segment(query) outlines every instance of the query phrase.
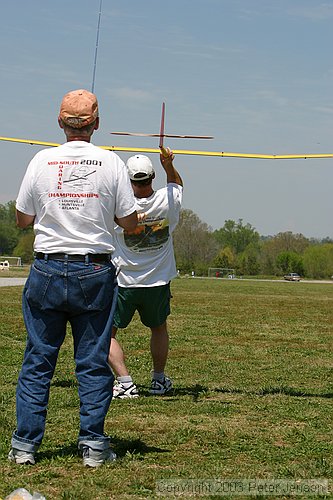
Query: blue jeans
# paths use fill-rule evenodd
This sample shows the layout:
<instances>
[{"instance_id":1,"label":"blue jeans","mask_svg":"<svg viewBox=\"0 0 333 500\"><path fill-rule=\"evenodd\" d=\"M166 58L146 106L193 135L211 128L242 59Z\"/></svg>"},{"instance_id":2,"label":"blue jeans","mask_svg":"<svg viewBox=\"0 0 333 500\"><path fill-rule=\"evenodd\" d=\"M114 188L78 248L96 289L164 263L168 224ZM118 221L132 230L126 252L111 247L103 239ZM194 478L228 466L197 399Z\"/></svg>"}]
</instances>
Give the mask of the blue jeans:
<instances>
[{"instance_id":1,"label":"blue jeans","mask_svg":"<svg viewBox=\"0 0 333 500\"><path fill-rule=\"evenodd\" d=\"M111 402L114 377L107 362L112 329L113 317L117 299L117 286L114 266L110 263L102 264L35 259L23 292L22 305L24 319L27 331L27 343L16 392L17 429L12 436L12 447L23 451L32 452L36 451L41 443L44 434L50 385L54 372L60 348L65 338L67 322L71 325L74 344L74 354L80 401L80 422L79 441L94 441L101 450L109 446L109 438L104 435L104 422Z\"/></svg>"}]
</instances>

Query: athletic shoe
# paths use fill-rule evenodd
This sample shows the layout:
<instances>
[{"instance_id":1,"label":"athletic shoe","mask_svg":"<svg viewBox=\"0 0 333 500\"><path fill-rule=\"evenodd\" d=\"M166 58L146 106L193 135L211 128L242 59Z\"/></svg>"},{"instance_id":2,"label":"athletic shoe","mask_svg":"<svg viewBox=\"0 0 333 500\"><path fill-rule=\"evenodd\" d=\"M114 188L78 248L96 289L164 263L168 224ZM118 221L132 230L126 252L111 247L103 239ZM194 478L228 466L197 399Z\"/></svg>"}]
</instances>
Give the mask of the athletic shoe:
<instances>
[{"instance_id":1,"label":"athletic shoe","mask_svg":"<svg viewBox=\"0 0 333 500\"><path fill-rule=\"evenodd\" d=\"M113 398L125 399L128 398L135 398L139 397L139 393L135 384L132 383L129 387L125 387L125 385L124 384L120 382L116 382L113 388Z\"/></svg>"},{"instance_id":2,"label":"athletic shoe","mask_svg":"<svg viewBox=\"0 0 333 500\"><path fill-rule=\"evenodd\" d=\"M81 447L83 459L83 465L87 467L97 468L104 464L104 463L111 462L117 459L117 456L110 447L104 450L93 450L90 446L84 445Z\"/></svg>"},{"instance_id":3,"label":"athletic shoe","mask_svg":"<svg viewBox=\"0 0 333 500\"><path fill-rule=\"evenodd\" d=\"M35 465L35 461L33 453L31 453L13 448L13 449L10 450L8 457L9 460L16 463L16 464L29 465Z\"/></svg>"},{"instance_id":4,"label":"athletic shoe","mask_svg":"<svg viewBox=\"0 0 333 500\"><path fill-rule=\"evenodd\" d=\"M153 394L158 395L162 395L168 392L172 389L172 384L173 386L171 379L168 377L164 377L164 378L163 382L156 379L152 379L150 393Z\"/></svg>"}]
</instances>

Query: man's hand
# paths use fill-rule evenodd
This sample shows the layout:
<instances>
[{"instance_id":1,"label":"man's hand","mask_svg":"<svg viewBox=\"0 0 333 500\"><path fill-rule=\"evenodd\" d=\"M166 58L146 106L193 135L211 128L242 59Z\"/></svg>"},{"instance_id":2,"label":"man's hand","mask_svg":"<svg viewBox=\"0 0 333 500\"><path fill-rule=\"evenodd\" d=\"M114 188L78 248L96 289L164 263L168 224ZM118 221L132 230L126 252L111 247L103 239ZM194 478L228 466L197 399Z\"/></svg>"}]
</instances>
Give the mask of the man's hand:
<instances>
[{"instance_id":1,"label":"man's hand","mask_svg":"<svg viewBox=\"0 0 333 500\"><path fill-rule=\"evenodd\" d=\"M173 161L175 156L174 155L172 151L168 148L161 147L160 159L161 163L164 168L167 166L172 166L172 161Z\"/></svg>"},{"instance_id":2,"label":"man's hand","mask_svg":"<svg viewBox=\"0 0 333 500\"><path fill-rule=\"evenodd\" d=\"M179 174L173 165L174 155L172 151L168 148L161 147L160 160L161 164L165 171L167 175L167 183L175 183L182 186L183 185L182 180Z\"/></svg>"},{"instance_id":3,"label":"man's hand","mask_svg":"<svg viewBox=\"0 0 333 500\"><path fill-rule=\"evenodd\" d=\"M146 213L139 213L137 214L138 224L140 224L141 222L141 225L144 221L147 215Z\"/></svg>"}]
</instances>

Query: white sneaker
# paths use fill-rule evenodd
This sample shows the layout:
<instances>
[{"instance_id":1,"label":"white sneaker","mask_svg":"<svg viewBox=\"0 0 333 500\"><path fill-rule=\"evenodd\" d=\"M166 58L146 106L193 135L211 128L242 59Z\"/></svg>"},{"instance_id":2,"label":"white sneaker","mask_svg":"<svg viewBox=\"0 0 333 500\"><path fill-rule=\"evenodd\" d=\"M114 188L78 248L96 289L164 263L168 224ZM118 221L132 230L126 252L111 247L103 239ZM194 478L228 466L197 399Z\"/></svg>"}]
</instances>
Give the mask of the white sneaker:
<instances>
[{"instance_id":1,"label":"white sneaker","mask_svg":"<svg viewBox=\"0 0 333 500\"><path fill-rule=\"evenodd\" d=\"M132 383L129 387L126 388L123 383L117 381L113 387L113 398L123 399L128 398L137 398L139 397L139 393L135 384Z\"/></svg>"},{"instance_id":2,"label":"white sneaker","mask_svg":"<svg viewBox=\"0 0 333 500\"><path fill-rule=\"evenodd\" d=\"M117 459L117 456L110 447L104 450L94 450L87 445L83 445L80 449L82 450L83 460L83 465L87 467L97 468L107 462L111 462Z\"/></svg>"},{"instance_id":3,"label":"white sneaker","mask_svg":"<svg viewBox=\"0 0 333 500\"><path fill-rule=\"evenodd\" d=\"M162 395L170 391L171 390L173 385L171 379L168 377L164 377L164 379L162 382L158 380L154 379L152 380L151 385L150 393L153 394L158 395Z\"/></svg>"},{"instance_id":4,"label":"white sneaker","mask_svg":"<svg viewBox=\"0 0 333 500\"><path fill-rule=\"evenodd\" d=\"M22 451L14 448L12 449L11 449L8 455L8 459L13 462L17 464L31 465L35 465L35 461L33 453Z\"/></svg>"}]
</instances>

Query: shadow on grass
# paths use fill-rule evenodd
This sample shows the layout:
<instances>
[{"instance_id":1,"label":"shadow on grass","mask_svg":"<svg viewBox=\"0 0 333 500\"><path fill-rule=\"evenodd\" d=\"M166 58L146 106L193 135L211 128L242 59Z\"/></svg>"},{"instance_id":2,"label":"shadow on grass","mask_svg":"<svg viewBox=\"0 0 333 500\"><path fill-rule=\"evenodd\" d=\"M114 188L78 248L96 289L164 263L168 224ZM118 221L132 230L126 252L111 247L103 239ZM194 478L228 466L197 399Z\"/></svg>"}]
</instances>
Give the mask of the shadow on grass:
<instances>
[{"instance_id":1,"label":"shadow on grass","mask_svg":"<svg viewBox=\"0 0 333 500\"><path fill-rule=\"evenodd\" d=\"M163 397L161 398L165 399L169 397L182 396L192 396L194 402L196 401L202 396L209 392L209 388L205 386L199 384L195 384L195 385L187 387L174 387L164 395L155 395L151 394L147 388L143 386L138 385L139 393L140 391L140 396L158 398Z\"/></svg>"},{"instance_id":2,"label":"shadow on grass","mask_svg":"<svg viewBox=\"0 0 333 500\"><path fill-rule=\"evenodd\" d=\"M111 443L112 448L113 448L119 457L123 457L128 454L135 455L144 455L150 453L165 453L170 452L170 450L152 446L148 446L140 439L135 439L131 440L118 438L112 438Z\"/></svg>"},{"instance_id":3,"label":"shadow on grass","mask_svg":"<svg viewBox=\"0 0 333 500\"><path fill-rule=\"evenodd\" d=\"M262 396L283 394L288 396L297 397L322 398L329 399L333 399L333 392L323 393L317 393L290 387L285 386L265 387L256 391L247 390L236 388L228 388L224 387L220 388L209 388L200 384L196 384L188 387L174 387L167 393L161 396L164 398L182 396L192 396L193 401L198 401L199 397L203 397L209 393L242 394L249 394ZM59 387L77 387L78 385L76 379L58 380L53 380L52 385ZM141 396L146 397L162 397L158 395L152 395L149 391L146 386L137 385Z\"/></svg>"},{"instance_id":4,"label":"shadow on grass","mask_svg":"<svg viewBox=\"0 0 333 500\"><path fill-rule=\"evenodd\" d=\"M170 450L152 446L148 446L140 439L133 439L111 438L111 447L116 453L118 458L122 458L128 455L137 456L142 456L151 453L165 453L170 452ZM63 457L79 456L79 454L76 441L66 446L60 446L55 448L55 449L38 452L38 459L41 460L45 459L50 460Z\"/></svg>"},{"instance_id":5,"label":"shadow on grass","mask_svg":"<svg viewBox=\"0 0 333 500\"><path fill-rule=\"evenodd\" d=\"M200 399L207 397L213 393L255 395L261 396L281 394L294 397L324 398L329 399L333 398L333 392L323 393L317 393L285 386L269 387L265 387L257 391L253 391L239 388L228 388L224 387L218 388L211 388L196 383L195 385L187 387L174 387L167 393L161 396L152 395L146 387L137 385L141 396L146 397L164 398L165 399L180 396L192 396L194 403Z\"/></svg>"},{"instance_id":6,"label":"shadow on grass","mask_svg":"<svg viewBox=\"0 0 333 500\"><path fill-rule=\"evenodd\" d=\"M308 392L303 390L287 387L281 386L283 387L267 387L262 389L257 393L260 395L267 395L282 394L296 397L300 397L329 398L327 399L333 398L333 393L320 393Z\"/></svg>"},{"instance_id":7,"label":"shadow on grass","mask_svg":"<svg viewBox=\"0 0 333 500\"><path fill-rule=\"evenodd\" d=\"M215 392L229 394L247 394L263 396L268 395L276 395L281 394L289 396L297 397L324 398L333 398L333 393L330 392L326 393L316 393L284 386L279 386L275 387L265 387L256 391L250 391L234 388L216 388L211 390L211 392Z\"/></svg>"},{"instance_id":8,"label":"shadow on grass","mask_svg":"<svg viewBox=\"0 0 333 500\"><path fill-rule=\"evenodd\" d=\"M55 379L51 382L51 386L58 387L67 388L74 387L78 387L78 384L76 379L74 378L72 379L65 379L59 380L61 379Z\"/></svg>"}]
</instances>

